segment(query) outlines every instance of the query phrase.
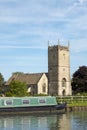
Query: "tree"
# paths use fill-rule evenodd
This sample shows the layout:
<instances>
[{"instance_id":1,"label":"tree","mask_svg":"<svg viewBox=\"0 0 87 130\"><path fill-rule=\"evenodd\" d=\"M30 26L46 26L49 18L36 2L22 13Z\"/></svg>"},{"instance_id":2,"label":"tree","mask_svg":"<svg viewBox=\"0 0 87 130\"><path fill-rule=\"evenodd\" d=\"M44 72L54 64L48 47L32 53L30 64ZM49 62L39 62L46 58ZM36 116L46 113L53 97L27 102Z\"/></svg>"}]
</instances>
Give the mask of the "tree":
<instances>
[{"instance_id":1,"label":"tree","mask_svg":"<svg viewBox=\"0 0 87 130\"><path fill-rule=\"evenodd\" d=\"M4 86L4 79L2 74L0 72L0 93L2 93Z\"/></svg>"},{"instance_id":2,"label":"tree","mask_svg":"<svg viewBox=\"0 0 87 130\"><path fill-rule=\"evenodd\" d=\"M18 81L12 81L9 86L9 88L7 92L4 94L7 96L13 96L15 97L20 96L18 97L27 96L28 95L27 91L27 87L26 83Z\"/></svg>"},{"instance_id":3,"label":"tree","mask_svg":"<svg viewBox=\"0 0 87 130\"><path fill-rule=\"evenodd\" d=\"M23 74L23 72L15 72L12 74Z\"/></svg>"},{"instance_id":4,"label":"tree","mask_svg":"<svg viewBox=\"0 0 87 130\"><path fill-rule=\"evenodd\" d=\"M72 83L72 90L76 93L87 92L87 66L80 66L82 67L78 67L80 68L73 74Z\"/></svg>"}]
</instances>

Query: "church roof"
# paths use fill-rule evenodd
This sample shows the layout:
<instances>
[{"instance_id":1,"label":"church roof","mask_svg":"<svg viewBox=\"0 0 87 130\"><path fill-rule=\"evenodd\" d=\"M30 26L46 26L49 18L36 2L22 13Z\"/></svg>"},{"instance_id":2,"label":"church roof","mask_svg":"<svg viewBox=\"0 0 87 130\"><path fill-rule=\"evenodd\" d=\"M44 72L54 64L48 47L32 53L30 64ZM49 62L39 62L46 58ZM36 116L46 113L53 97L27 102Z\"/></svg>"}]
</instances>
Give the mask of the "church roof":
<instances>
[{"instance_id":1,"label":"church roof","mask_svg":"<svg viewBox=\"0 0 87 130\"><path fill-rule=\"evenodd\" d=\"M27 85L32 84L37 84L40 79L44 73L33 73L31 74L27 73L29 74L19 73L14 73L9 79L6 83L6 85L9 85L11 81L16 81L25 82ZM47 73L45 73L46 75L47 77Z\"/></svg>"}]
</instances>

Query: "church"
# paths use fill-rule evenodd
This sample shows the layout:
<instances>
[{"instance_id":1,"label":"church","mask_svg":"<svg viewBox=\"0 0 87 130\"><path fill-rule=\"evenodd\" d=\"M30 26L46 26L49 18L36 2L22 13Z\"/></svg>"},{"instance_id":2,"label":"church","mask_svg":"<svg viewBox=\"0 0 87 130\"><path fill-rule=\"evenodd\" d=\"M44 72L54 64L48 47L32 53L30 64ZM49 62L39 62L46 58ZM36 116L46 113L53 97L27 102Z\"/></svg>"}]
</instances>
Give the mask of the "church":
<instances>
[{"instance_id":1,"label":"church","mask_svg":"<svg viewBox=\"0 0 87 130\"><path fill-rule=\"evenodd\" d=\"M58 95L62 96L67 95L72 95L71 83L70 76L70 54L69 43L68 46L61 46L60 44L51 46L48 43L48 72L46 73L41 73L33 74L27 73L29 74L19 73L14 73L9 79L6 83L6 86L10 86L8 85L12 82L10 81L16 80L17 82L17 80L22 82L26 82L28 90L29 93L34 94L45 94L50 95L54 96L53 95L57 96Z\"/></svg>"}]
</instances>

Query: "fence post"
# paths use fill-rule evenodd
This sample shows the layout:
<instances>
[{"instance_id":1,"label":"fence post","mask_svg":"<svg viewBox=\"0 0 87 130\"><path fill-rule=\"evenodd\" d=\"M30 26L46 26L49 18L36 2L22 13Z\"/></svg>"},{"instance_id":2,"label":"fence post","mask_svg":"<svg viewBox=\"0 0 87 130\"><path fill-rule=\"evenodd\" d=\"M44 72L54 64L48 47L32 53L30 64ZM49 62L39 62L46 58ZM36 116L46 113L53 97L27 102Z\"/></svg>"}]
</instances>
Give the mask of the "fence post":
<instances>
[{"instance_id":1,"label":"fence post","mask_svg":"<svg viewBox=\"0 0 87 130\"><path fill-rule=\"evenodd\" d=\"M73 96L71 96L71 100L73 104Z\"/></svg>"},{"instance_id":2,"label":"fence post","mask_svg":"<svg viewBox=\"0 0 87 130\"><path fill-rule=\"evenodd\" d=\"M83 95L82 97L82 104L83 102Z\"/></svg>"}]
</instances>

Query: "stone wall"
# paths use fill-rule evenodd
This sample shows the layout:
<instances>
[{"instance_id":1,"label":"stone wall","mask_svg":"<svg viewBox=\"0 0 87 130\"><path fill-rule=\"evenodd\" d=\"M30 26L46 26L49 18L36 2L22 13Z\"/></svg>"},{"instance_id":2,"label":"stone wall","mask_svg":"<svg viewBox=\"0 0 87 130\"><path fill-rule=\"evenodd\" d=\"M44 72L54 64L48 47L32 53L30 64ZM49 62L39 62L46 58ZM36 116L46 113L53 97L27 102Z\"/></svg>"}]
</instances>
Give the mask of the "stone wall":
<instances>
[{"instance_id":1,"label":"stone wall","mask_svg":"<svg viewBox=\"0 0 87 130\"><path fill-rule=\"evenodd\" d=\"M48 67L49 83L49 94L52 95L71 95L72 92L71 91L70 73L70 58L69 45L68 47L64 46L57 45L55 46L48 46ZM63 79L65 82L65 86L61 85L63 84Z\"/></svg>"}]
</instances>

